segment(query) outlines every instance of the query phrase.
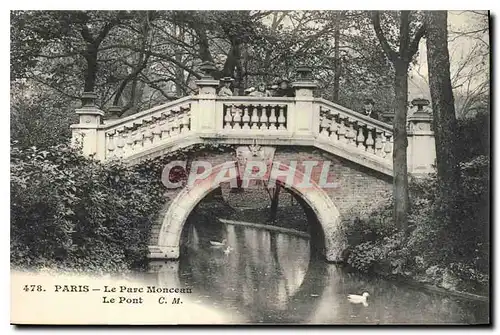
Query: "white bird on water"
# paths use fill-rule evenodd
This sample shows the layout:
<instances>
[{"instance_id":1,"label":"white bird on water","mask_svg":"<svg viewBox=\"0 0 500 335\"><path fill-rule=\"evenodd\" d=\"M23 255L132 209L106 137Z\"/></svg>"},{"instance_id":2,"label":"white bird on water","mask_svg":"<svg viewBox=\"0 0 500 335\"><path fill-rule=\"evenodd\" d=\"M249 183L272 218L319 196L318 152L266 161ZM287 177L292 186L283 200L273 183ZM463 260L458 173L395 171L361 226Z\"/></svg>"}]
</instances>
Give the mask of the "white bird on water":
<instances>
[{"instance_id":1,"label":"white bird on water","mask_svg":"<svg viewBox=\"0 0 500 335\"><path fill-rule=\"evenodd\" d=\"M347 296L348 301L354 304L363 304L365 307L368 306L367 299L368 296L369 298L369 293L367 292L365 292L361 295L359 295L351 294Z\"/></svg>"},{"instance_id":2,"label":"white bird on water","mask_svg":"<svg viewBox=\"0 0 500 335\"><path fill-rule=\"evenodd\" d=\"M211 240L209 241L212 247L217 248L221 248L225 246L227 241L226 239L223 239L222 242L214 241Z\"/></svg>"}]
</instances>

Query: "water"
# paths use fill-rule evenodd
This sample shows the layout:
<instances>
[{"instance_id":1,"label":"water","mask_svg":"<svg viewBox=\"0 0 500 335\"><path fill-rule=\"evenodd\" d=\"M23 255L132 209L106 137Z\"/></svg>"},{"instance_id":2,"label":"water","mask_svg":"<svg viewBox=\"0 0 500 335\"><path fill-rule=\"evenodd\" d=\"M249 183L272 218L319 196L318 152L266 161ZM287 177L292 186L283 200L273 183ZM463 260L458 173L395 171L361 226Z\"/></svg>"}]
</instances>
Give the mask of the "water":
<instances>
[{"instance_id":1,"label":"water","mask_svg":"<svg viewBox=\"0 0 500 335\"><path fill-rule=\"evenodd\" d=\"M471 324L488 322L488 303L465 300L413 288L402 284L375 278L369 278L348 271L340 266L313 259L310 255L309 239L302 237L259 229L228 224L221 225L216 229L219 241L225 238L230 248L212 246L209 242L215 235L205 237L192 226L187 233L180 262L153 262L151 273L158 285L188 287L192 289L189 299L189 303L217 315L217 321L225 323L302 323L325 324ZM370 295L367 306L351 304L347 299L347 294L361 294L366 290Z\"/></svg>"}]
</instances>

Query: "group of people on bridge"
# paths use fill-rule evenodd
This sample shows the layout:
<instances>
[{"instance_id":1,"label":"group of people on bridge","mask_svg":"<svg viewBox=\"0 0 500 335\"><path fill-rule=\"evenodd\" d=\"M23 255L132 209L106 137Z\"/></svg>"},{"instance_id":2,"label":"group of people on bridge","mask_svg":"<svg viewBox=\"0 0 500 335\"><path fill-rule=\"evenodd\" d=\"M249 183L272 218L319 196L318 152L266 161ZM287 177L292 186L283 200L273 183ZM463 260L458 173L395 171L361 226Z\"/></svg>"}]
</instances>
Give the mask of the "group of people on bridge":
<instances>
[{"instance_id":1,"label":"group of people on bridge","mask_svg":"<svg viewBox=\"0 0 500 335\"><path fill-rule=\"evenodd\" d=\"M268 85L264 82L259 83L256 88L252 87L245 89L245 95L259 97L295 97L295 91L291 86L289 81L285 79L280 79L272 85ZM386 122L390 120L385 120L380 113L374 110L374 100L369 98L364 100L363 114L371 118ZM234 79L230 77L225 77L221 79L220 78L221 86L218 91L218 96L234 96L232 86Z\"/></svg>"},{"instance_id":2,"label":"group of people on bridge","mask_svg":"<svg viewBox=\"0 0 500 335\"><path fill-rule=\"evenodd\" d=\"M259 83L256 88L252 87L245 89L245 95L251 96L262 97L294 97L295 93L294 89L290 86L290 82L285 79L281 79L271 86L266 85L266 83L262 82ZM229 77L225 77L221 79L221 87L218 92L218 96L234 96L233 91L231 88L232 83L234 79Z\"/></svg>"}]
</instances>

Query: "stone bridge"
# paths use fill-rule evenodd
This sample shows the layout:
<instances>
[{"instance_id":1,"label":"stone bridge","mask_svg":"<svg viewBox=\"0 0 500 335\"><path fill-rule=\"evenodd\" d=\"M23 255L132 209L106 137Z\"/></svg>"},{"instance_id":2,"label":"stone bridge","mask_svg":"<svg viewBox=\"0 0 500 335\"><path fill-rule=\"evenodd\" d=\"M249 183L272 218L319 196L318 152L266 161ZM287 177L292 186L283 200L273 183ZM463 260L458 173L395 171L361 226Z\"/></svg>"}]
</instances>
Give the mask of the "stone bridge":
<instances>
[{"instance_id":1,"label":"stone bridge","mask_svg":"<svg viewBox=\"0 0 500 335\"><path fill-rule=\"evenodd\" d=\"M104 113L94 105L92 95L84 93L83 106L76 111L79 115L79 124L72 125L73 143L81 147L83 153L102 161L121 159L132 164L197 144L218 143L234 145L234 153L211 154L202 158L214 166L209 175L194 185L167 190L165 209L160 215L157 227L153 230L150 250L151 257L174 259L179 257L179 246L183 226L192 210L206 195L219 186L217 175L238 163L237 150L253 153L246 157L262 157L264 152L271 151L266 160L293 174L294 178L309 179L308 187L300 187L300 183L285 183L280 175L267 175L268 182L277 182L302 199L312 210L320 226L324 247L324 256L331 261L339 260L343 245L339 230L341 219L362 212L392 188L392 165L393 137L392 126L326 100L313 97L314 83L306 78L292 83L296 97L250 97L246 96L218 97L215 92L219 82L207 76L196 82L199 88L198 95L185 97L124 118L103 120ZM412 174L424 174L432 171L435 158L434 137L431 128L431 110L417 102L410 110L408 122L408 171ZM327 179L338 187L324 187L306 167L307 163L297 167L293 161L330 161Z\"/></svg>"}]
</instances>

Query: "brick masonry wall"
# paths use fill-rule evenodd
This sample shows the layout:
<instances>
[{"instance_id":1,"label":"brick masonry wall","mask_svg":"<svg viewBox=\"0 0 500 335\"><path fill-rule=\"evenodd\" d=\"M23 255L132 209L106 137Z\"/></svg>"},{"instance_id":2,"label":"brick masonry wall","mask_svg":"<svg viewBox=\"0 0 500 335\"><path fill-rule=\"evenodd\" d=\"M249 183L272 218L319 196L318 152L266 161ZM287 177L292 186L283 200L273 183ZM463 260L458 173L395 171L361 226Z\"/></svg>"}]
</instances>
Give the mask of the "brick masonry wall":
<instances>
[{"instance_id":1,"label":"brick masonry wall","mask_svg":"<svg viewBox=\"0 0 500 335\"><path fill-rule=\"evenodd\" d=\"M279 161L288 165L291 160L304 161L331 161L327 180L338 184L338 187L324 189L331 198L344 219L353 216L364 216L370 213L373 208L377 206L380 201L386 198L390 193L392 189L392 178L359 165L324 152L318 149L306 148L299 148L295 147L295 151L289 148L277 149L273 161ZM319 180L320 168L313 169L312 180ZM297 167L298 170L304 170L303 165L299 163Z\"/></svg>"},{"instance_id":2,"label":"brick masonry wall","mask_svg":"<svg viewBox=\"0 0 500 335\"><path fill-rule=\"evenodd\" d=\"M297 170L304 171L303 161L318 161L320 166L326 161L331 161L327 181L336 183L337 187L324 189L338 209L343 220L351 220L357 217L363 217L367 215L384 199L389 195L392 189L392 178L359 165L311 147L277 147L274 157L274 162L278 161L289 166L292 160L298 161ZM224 200L231 206L235 208L265 208L270 205L270 199L268 193L262 188L244 190L243 192L230 192L229 185L222 185L222 192ZM191 157L192 160L205 160L211 162L213 166L236 160L235 153L224 153L202 152ZM151 244L156 244L163 217L171 202L180 190L167 190L166 195L166 203L162 213L159 213L158 220L152 229ZM292 201L289 193L281 191L279 204L282 211L291 206L300 206L296 201ZM318 182L321 171L321 167L313 168L312 179Z\"/></svg>"}]
</instances>

